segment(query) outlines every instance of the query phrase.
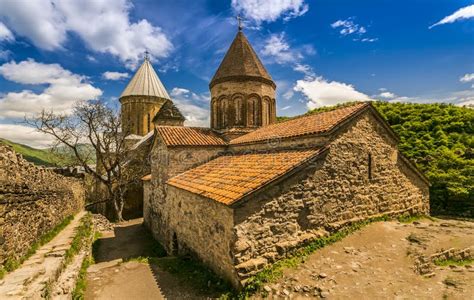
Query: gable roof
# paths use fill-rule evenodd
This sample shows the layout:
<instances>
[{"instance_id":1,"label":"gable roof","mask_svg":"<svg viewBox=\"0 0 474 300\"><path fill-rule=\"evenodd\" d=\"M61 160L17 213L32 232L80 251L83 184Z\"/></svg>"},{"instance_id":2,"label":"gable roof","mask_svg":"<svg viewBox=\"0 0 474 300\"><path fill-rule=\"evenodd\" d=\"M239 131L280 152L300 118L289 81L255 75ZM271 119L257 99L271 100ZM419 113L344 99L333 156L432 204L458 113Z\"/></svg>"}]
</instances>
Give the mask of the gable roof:
<instances>
[{"instance_id":1,"label":"gable roof","mask_svg":"<svg viewBox=\"0 0 474 300\"><path fill-rule=\"evenodd\" d=\"M271 153L263 153L245 154L234 156L222 156L204 164L180 174L168 180L168 184L217 201L226 205L230 205L297 168L312 158L326 150L327 148L319 149L294 150Z\"/></svg>"},{"instance_id":2,"label":"gable roof","mask_svg":"<svg viewBox=\"0 0 474 300\"><path fill-rule=\"evenodd\" d=\"M183 116L179 110L171 100L167 100L160 108L158 112L154 117L152 121L155 122L156 120L163 119L175 119L184 121L185 117Z\"/></svg>"},{"instance_id":3,"label":"gable roof","mask_svg":"<svg viewBox=\"0 0 474 300\"><path fill-rule=\"evenodd\" d=\"M167 92L164 86L157 75L148 59L146 58L120 96L120 98L127 96L153 96L165 99L171 99Z\"/></svg>"},{"instance_id":4,"label":"gable roof","mask_svg":"<svg viewBox=\"0 0 474 300\"><path fill-rule=\"evenodd\" d=\"M216 132L210 128L191 127L177 126L157 126L156 129L157 133L161 136L164 142L168 146L224 146L228 143Z\"/></svg>"},{"instance_id":5,"label":"gable roof","mask_svg":"<svg viewBox=\"0 0 474 300\"><path fill-rule=\"evenodd\" d=\"M251 79L261 81L271 85L275 88L275 84L260 60L244 34L240 31L239 31L233 41L220 65L210 83L208 87L212 88L215 84L231 80L246 80Z\"/></svg>"},{"instance_id":6,"label":"gable roof","mask_svg":"<svg viewBox=\"0 0 474 300\"><path fill-rule=\"evenodd\" d=\"M358 103L354 105L337 109L331 111L319 113L288 120L288 121L277 123L262 127L252 132L232 140L231 140L230 144L234 145L239 144L244 144L265 141L276 138L280 139L327 132L339 124L357 113L370 106L370 103Z\"/></svg>"}]
</instances>

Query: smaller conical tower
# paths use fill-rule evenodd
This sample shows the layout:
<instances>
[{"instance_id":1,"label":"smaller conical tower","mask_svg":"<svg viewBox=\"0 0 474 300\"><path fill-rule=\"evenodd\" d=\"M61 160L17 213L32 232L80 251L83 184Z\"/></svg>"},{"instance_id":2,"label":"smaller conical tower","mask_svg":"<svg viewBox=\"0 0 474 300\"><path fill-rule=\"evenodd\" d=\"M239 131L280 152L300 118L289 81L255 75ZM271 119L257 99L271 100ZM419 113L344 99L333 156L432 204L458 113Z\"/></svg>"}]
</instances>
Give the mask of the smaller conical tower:
<instances>
[{"instance_id":1,"label":"smaller conical tower","mask_svg":"<svg viewBox=\"0 0 474 300\"><path fill-rule=\"evenodd\" d=\"M230 138L234 138L238 136L249 132L259 127L271 124L276 122L276 114L275 93L276 85L260 60L239 26L239 30L224 58L211 81L209 85L211 93L211 128L221 131Z\"/></svg>"},{"instance_id":2,"label":"smaller conical tower","mask_svg":"<svg viewBox=\"0 0 474 300\"><path fill-rule=\"evenodd\" d=\"M142 136L153 130L153 119L162 106L166 101L171 100L165 88L152 66L146 54L144 61L120 96L122 125L122 131L127 135L132 134Z\"/></svg>"}]
</instances>

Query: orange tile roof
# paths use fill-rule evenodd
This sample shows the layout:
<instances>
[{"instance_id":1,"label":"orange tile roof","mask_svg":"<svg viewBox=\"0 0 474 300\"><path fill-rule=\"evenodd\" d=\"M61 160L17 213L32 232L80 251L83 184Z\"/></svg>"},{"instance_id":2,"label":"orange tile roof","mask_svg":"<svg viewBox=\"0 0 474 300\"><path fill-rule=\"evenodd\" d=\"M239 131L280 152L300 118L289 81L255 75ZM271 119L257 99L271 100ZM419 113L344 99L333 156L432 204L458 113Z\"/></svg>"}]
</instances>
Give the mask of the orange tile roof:
<instances>
[{"instance_id":1,"label":"orange tile roof","mask_svg":"<svg viewBox=\"0 0 474 300\"><path fill-rule=\"evenodd\" d=\"M168 184L211 199L229 205L237 201L243 197L287 173L325 150L326 148L320 149L296 150L268 153L245 154L234 156L221 156L209 162L187 171L168 180Z\"/></svg>"},{"instance_id":2,"label":"orange tile roof","mask_svg":"<svg viewBox=\"0 0 474 300\"><path fill-rule=\"evenodd\" d=\"M220 136L216 132L209 128L190 127L176 126L157 126L156 129L159 134L163 139L166 145L171 146L221 146L227 145L227 142Z\"/></svg>"},{"instance_id":3,"label":"orange tile roof","mask_svg":"<svg viewBox=\"0 0 474 300\"><path fill-rule=\"evenodd\" d=\"M312 134L321 133L328 131L357 112L370 105L367 103L358 103L354 105L312 115L300 117L283 122L270 125L260 128L252 132L232 140L229 144L243 144L269 140L270 139L276 139L293 137Z\"/></svg>"}]
</instances>

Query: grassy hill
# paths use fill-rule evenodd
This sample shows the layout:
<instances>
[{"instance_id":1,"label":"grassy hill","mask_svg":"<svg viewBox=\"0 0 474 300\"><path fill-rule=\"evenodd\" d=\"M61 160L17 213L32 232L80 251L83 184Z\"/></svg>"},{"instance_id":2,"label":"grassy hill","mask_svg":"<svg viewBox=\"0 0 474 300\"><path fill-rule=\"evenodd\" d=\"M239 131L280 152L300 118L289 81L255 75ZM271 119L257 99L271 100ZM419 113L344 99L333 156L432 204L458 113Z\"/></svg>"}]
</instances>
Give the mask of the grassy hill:
<instances>
[{"instance_id":1,"label":"grassy hill","mask_svg":"<svg viewBox=\"0 0 474 300\"><path fill-rule=\"evenodd\" d=\"M17 143L4 139L0 138L0 143L5 144L10 146L18 153L22 154L24 158L28 161L33 163L37 165L46 166L58 166L58 157L56 156L47 149L36 149L29 146Z\"/></svg>"},{"instance_id":2,"label":"grassy hill","mask_svg":"<svg viewBox=\"0 0 474 300\"><path fill-rule=\"evenodd\" d=\"M33 163L37 165L50 167L57 166L61 166L76 165L73 155L69 150L64 147L60 147L53 152L52 149L37 149L23 144L17 143L1 138L0 139L0 143L2 143L11 146L18 153L22 154L24 158L28 161ZM94 153L91 145L84 144L79 146L79 151L83 151L85 153ZM95 165L95 160L91 158L90 163ZM95 155L91 155L92 158Z\"/></svg>"},{"instance_id":3,"label":"grassy hill","mask_svg":"<svg viewBox=\"0 0 474 300\"><path fill-rule=\"evenodd\" d=\"M420 104L373 102L375 107L387 121L400 138L399 150L413 161L417 166L429 179L431 184L430 191L430 198L432 211L438 213L456 214L474 217L474 109L470 108L444 104ZM334 109L335 107L326 107L308 112L308 114Z\"/></svg>"}]
</instances>

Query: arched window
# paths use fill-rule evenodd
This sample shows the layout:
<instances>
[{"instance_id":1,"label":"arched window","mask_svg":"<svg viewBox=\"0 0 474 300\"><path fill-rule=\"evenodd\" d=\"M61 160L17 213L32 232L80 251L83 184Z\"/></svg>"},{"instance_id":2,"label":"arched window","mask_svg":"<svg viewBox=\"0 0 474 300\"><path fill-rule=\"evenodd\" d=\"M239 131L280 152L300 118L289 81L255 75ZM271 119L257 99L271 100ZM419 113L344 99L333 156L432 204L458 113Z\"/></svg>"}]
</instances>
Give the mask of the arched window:
<instances>
[{"instance_id":1,"label":"arched window","mask_svg":"<svg viewBox=\"0 0 474 300\"><path fill-rule=\"evenodd\" d=\"M147 115L147 133L150 132L151 126L151 120L149 112Z\"/></svg>"},{"instance_id":2,"label":"arched window","mask_svg":"<svg viewBox=\"0 0 474 300\"><path fill-rule=\"evenodd\" d=\"M255 96L251 96L253 97L250 97L247 103L247 122L248 126L253 126L257 125L258 102L258 100Z\"/></svg>"},{"instance_id":3,"label":"arched window","mask_svg":"<svg viewBox=\"0 0 474 300\"><path fill-rule=\"evenodd\" d=\"M234 101L235 113L235 125L243 125L243 110L244 112L243 105L243 99L241 96L237 96L239 97L234 98L233 103Z\"/></svg>"},{"instance_id":4,"label":"arched window","mask_svg":"<svg viewBox=\"0 0 474 300\"><path fill-rule=\"evenodd\" d=\"M270 122L269 115L270 117L270 99L268 98L263 98L262 101L262 125L264 126L269 124Z\"/></svg>"},{"instance_id":5,"label":"arched window","mask_svg":"<svg viewBox=\"0 0 474 300\"><path fill-rule=\"evenodd\" d=\"M229 123L229 118L228 113L229 102L227 98L224 98L220 100L221 107L220 112L222 120L221 124L221 128L226 127L227 127Z\"/></svg>"},{"instance_id":6,"label":"arched window","mask_svg":"<svg viewBox=\"0 0 474 300\"><path fill-rule=\"evenodd\" d=\"M136 121L136 134L139 135L140 135L139 129L140 127L140 117L138 113L137 112Z\"/></svg>"}]
</instances>

